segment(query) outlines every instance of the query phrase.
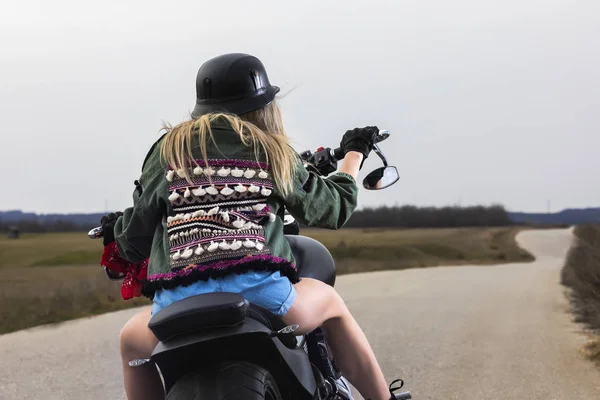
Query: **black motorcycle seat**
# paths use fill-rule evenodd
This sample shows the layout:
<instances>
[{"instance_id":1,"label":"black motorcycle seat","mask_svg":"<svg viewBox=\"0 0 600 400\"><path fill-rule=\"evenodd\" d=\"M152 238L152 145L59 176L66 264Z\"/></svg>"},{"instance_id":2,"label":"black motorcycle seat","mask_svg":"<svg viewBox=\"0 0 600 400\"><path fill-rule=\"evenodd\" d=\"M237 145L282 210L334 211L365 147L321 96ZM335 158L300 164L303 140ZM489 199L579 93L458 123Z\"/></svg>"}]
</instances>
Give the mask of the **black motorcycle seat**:
<instances>
[{"instance_id":1,"label":"black motorcycle seat","mask_svg":"<svg viewBox=\"0 0 600 400\"><path fill-rule=\"evenodd\" d=\"M154 315L149 322L148 326L159 340L164 341L179 334L194 331L199 331L207 328L230 327L243 323L247 317L254 319L274 331L281 330L286 326L280 317L257 305L249 303L244 297L236 293L216 292L192 296L173 303L163 309Z\"/></svg>"},{"instance_id":2,"label":"black motorcycle seat","mask_svg":"<svg viewBox=\"0 0 600 400\"><path fill-rule=\"evenodd\" d=\"M249 303L244 297L236 293L216 292L192 296L173 303L158 312L149 320L148 327L160 341L165 341L172 337L182 333L201 330L206 328L225 327L231 327L243 323L246 317Z\"/></svg>"},{"instance_id":3,"label":"black motorcycle seat","mask_svg":"<svg viewBox=\"0 0 600 400\"><path fill-rule=\"evenodd\" d=\"M299 276L316 279L321 281L331 286L334 286L336 277L335 261L326 246L314 239L306 236L298 235L285 235L293 254L297 268Z\"/></svg>"}]
</instances>

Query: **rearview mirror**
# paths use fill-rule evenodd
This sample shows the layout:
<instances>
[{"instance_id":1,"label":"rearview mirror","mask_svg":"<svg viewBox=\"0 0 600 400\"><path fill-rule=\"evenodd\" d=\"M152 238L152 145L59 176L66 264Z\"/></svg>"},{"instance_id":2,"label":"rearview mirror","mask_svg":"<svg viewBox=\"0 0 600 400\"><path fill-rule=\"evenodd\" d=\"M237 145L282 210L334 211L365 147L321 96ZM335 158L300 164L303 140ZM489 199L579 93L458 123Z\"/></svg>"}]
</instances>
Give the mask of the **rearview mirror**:
<instances>
[{"instance_id":1,"label":"rearview mirror","mask_svg":"<svg viewBox=\"0 0 600 400\"><path fill-rule=\"evenodd\" d=\"M368 174L363 181L363 187L368 190L380 190L388 187L396 183L399 179L399 175L396 167L392 166L385 166L377 169Z\"/></svg>"}]
</instances>

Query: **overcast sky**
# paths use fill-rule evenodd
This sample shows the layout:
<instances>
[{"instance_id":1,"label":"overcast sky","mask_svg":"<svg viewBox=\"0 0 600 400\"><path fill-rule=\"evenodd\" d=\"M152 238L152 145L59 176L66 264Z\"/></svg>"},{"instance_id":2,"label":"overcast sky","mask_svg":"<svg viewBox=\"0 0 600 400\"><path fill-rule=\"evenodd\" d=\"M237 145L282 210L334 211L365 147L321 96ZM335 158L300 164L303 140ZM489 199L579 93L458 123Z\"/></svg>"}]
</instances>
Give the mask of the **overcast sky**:
<instances>
[{"instance_id":1,"label":"overcast sky","mask_svg":"<svg viewBox=\"0 0 600 400\"><path fill-rule=\"evenodd\" d=\"M356 126L374 125L391 130L392 137L381 145L391 164L398 166L402 179L392 188L378 192L361 191L360 205L399 204L437 205L502 203L511 210L545 211L548 199L552 209L600 205L600 0L491 0L248 1L176 1L106 0L102 2L7 0L0 7L0 165L3 169L0 208L42 212L91 212L128 208L145 153L156 139L163 119L174 124L183 120L194 106L196 69L207 59L226 52L245 52L258 56L266 66L272 83L281 86L283 93L299 86L282 101L286 126L298 151L323 145L336 147L343 132ZM381 164L374 154L364 169L374 169Z\"/></svg>"}]
</instances>

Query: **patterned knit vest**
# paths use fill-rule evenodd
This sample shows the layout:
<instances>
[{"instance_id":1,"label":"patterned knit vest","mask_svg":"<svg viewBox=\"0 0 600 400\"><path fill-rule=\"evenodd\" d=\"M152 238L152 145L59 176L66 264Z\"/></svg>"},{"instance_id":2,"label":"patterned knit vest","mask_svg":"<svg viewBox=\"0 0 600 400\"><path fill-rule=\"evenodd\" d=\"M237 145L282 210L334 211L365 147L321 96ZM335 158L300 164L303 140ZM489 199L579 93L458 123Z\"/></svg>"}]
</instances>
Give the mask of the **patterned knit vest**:
<instances>
[{"instance_id":1,"label":"patterned knit vest","mask_svg":"<svg viewBox=\"0 0 600 400\"><path fill-rule=\"evenodd\" d=\"M276 218L266 202L274 189L270 166L265 163L248 160L238 160L210 159L208 165L202 160L197 160L187 171L193 183L187 181L183 170L168 169L166 176L169 186L171 209L167 218L167 233L169 245L170 273L149 276L146 287L151 290L191 283L198 280L219 277L234 272L243 272L250 269L279 271L293 282L298 281L295 267L287 260L273 256L266 244L263 225Z\"/></svg>"}]
</instances>

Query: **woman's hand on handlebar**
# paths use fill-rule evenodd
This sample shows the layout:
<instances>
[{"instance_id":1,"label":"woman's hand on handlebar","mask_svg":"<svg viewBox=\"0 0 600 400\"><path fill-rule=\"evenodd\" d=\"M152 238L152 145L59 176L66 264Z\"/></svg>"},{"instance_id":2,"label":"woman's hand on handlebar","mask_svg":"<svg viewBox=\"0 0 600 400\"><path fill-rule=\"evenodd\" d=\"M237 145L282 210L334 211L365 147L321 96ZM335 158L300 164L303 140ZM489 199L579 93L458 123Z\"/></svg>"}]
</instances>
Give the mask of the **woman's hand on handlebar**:
<instances>
[{"instance_id":1,"label":"woman's hand on handlebar","mask_svg":"<svg viewBox=\"0 0 600 400\"><path fill-rule=\"evenodd\" d=\"M359 128L355 128L346 132L341 140L340 147L345 155L347 156L349 152L357 152L362 154L363 158L359 167L361 169L365 159L367 159L369 154L373 149L375 138L379 132L378 128L374 126L368 126L370 127Z\"/></svg>"},{"instance_id":2,"label":"woman's hand on handlebar","mask_svg":"<svg viewBox=\"0 0 600 400\"><path fill-rule=\"evenodd\" d=\"M124 214L121 211L116 213L111 213L101 218L101 222L103 233L103 242L104 246L106 246L115 240L114 235L114 227L118 218Z\"/></svg>"}]
</instances>

